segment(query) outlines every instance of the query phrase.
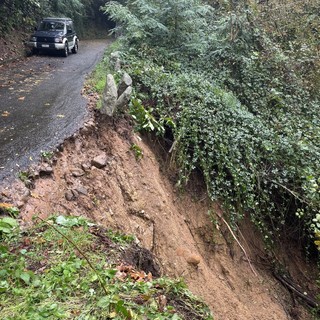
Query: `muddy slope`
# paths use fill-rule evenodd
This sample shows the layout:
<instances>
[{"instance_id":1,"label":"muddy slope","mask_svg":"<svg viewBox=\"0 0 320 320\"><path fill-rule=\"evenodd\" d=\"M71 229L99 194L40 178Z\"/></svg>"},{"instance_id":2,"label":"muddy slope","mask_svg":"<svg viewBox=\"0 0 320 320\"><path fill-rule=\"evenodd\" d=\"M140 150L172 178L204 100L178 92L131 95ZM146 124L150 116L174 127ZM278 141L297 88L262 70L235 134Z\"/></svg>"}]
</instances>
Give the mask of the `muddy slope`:
<instances>
[{"instance_id":1,"label":"muddy slope","mask_svg":"<svg viewBox=\"0 0 320 320\"><path fill-rule=\"evenodd\" d=\"M263 250L259 238L248 224L242 228L242 234L235 235L245 247L246 255L239 247L225 224L219 216L220 212L218 206L209 205L201 181L194 180L187 191L182 194L175 187L170 168L170 160L166 161L166 151L149 138L134 134L126 119L114 121L100 116L90 122L77 134L66 142L57 154L52 174L48 164L43 164L41 178L35 180L34 189L29 191L19 182L13 187L2 190L2 201L10 198L21 206L21 214L26 224L35 215L47 216L52 213L57 213L87 216L107 227L117 228L125 232L136 235L141 244L152 251L157 257L165 274L176 277L183 277L192 291L203 298L209 304L216 320L260 320L311 319L302 307L295 306L291 296L287 292L272 276L267 263L263 259ZM131 147L135 143L143 153L143 157L139 160ZM252 265L248 263L246 253L251 257Z\"/></svg>"}]
</instances>

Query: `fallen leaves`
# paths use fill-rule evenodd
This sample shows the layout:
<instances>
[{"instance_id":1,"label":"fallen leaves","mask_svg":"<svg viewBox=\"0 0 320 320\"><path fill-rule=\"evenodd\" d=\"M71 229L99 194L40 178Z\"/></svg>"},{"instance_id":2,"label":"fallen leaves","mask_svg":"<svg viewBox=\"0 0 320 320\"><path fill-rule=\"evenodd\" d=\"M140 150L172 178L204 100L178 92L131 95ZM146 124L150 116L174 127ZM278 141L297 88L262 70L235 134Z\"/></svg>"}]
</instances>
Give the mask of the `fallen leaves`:
<instances>
[{"instance_id":1,"label":"fallen leaves","mask_svg":"<svg viewBox=\"0 0 320 320\"><path fill-rule=\"evenodd\" d=\"M13 205L9 203L0 203L0 214L7 214L12 216L13 217L17 216L19 213L19 209Z\"/></svg>"},{"instance_id":2,"label":"fallen leaves","mask_svg":"<svg viewBox=\"0 0 320 320\"><path fill-rule=\"evenodd\" d=\"M3 117L8 117L10 114L10 112L6 111L5 111L0 115Z\"/></svg>"},{"instance_id":3,"label":"fallen leaves","mask_svg":"<svg viewBox=\"0 0 320 320\"><path fill-rule=\"evenodd\" d=\"M147 275L144 271L135 270L133 266L129 265L122 264L116 267L117 271L115 277L118 279L122 281L126 280L128 278L136 282L148 282L152 281L152 275L150 271Z\"/></svg>"},{"instance_id":4,"label":"fallen leaves","mask_svg":"<svg viewBox=\"0 0 320 320\"><path fill-rule=\"evenodd\" d=\"M24 95L23 97L19 97L18 100L20 101L24 101L25 99Z\"/></svg>"},{"instance_id":5,"label":"fallen leaves","mask_svg":"<svg viewBox=\"0 0 320 320\"><path fill-rule=\"evenodd\" d=\"M9 209L13 208L13 205L9 203L0 203L0 212L3 211L7 211Z\"/></svg>"},{"instance_id":6,"label":"fallen leaves","mask_svg":"<svg viewBox=\"0 0 320 320\"><path fill-rule=\"evenodd\" d=\"M30 194L32 198L39 199L42 197L42 196L36 193L32 192Z\"/></svg>"}]
</instances>

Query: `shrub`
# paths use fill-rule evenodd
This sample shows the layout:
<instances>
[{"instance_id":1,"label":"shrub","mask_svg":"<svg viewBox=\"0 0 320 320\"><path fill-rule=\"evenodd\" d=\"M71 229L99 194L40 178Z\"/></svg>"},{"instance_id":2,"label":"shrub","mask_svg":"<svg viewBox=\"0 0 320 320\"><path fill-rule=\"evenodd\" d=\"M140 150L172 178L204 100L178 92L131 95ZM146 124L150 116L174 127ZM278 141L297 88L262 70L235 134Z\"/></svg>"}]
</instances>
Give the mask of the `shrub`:
<instances>
[{"instance_id":1,"label":"shrub","mask_svg":"<svg viewBox=\"0 0 320 320\"><path fill-rule=\"evenodd\" d=\"M287 235L300 239L311 240L319 231L314 222L320 210L319 174L320 162L319 101L305 85L300 73L292 67L291 55L286 53L274 39L269 38L264 30L258 28L257 16L247 6L242 12L238 6L234 12L216 9L215 13L200 1L191 1L181 8L177 17L174 9L169 16L179 24L179 39L174 41L175 33L174 24L165 19L162 11L163 7L172 5L171 1L150 2L140 1L128 1L127 6L114 3L107 4L104 9L123 29L122 41L126 71L132 75L141 104L148 119L171 118L177 126L165 128L175 137L177 160L180 170L179 184L186 183L192 171L198 169L203 174L211 200L220 200L230 215L231 221L235 222L248 212L271 244L278 234ZM194 28L188 29L190 10L194 12ZM177 7L185 1L177 1ZM195 42L197 31L199 40ZM197 48L190 44L197 43Z\"/></svg>"}]
</instances>

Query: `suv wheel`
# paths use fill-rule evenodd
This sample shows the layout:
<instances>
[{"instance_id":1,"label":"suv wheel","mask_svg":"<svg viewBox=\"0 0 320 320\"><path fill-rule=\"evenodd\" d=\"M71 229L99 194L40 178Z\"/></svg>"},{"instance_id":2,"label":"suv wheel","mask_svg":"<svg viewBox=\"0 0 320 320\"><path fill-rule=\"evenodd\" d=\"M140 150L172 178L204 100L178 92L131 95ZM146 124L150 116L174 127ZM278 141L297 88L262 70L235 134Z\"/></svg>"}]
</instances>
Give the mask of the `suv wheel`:
<instances>
[{"instance_id":1,"label":"suv wheel","mask_svg":"<svg viewBox=\"0 0 320 320\"><path fill-rule=\"evenodd\" d=\"M72 53L76 54L78 51L78 40L76 40L75 43L74 47L72 49Z\"/></svg>"},{"instance_id":2,"label":"suv wheel","mask_svg":"<svg viewBox=\"0 0 320 320\"><path fill-rule=\"evenodd\" d=\"M68 44L66 41L65 47L63 51L63 55L64 57L68 57L69 51Z\"/></svg>"}]
</instances>

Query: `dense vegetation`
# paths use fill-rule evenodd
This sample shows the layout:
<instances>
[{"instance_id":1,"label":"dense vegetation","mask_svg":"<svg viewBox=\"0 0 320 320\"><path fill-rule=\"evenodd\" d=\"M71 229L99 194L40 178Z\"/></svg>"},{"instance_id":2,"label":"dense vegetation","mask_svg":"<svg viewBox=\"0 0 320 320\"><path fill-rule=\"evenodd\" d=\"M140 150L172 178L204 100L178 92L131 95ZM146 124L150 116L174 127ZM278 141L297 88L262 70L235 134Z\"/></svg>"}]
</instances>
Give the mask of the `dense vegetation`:
<instances>
[{"instance_id":1,"label":"dense vegetation","mask_svg":"<svg viewBox=\"0 0 320 320\"><path fill-rule=\"evenodd\" d=\"M314 250L319 243L316 239L320 234L320 118L319 91L320 85L319 62L319 33L320 29L318 15L320 5L319 1L282 1L280 5L275 1L231 1L169 0L163 1L129 0L124 4L114 1L106 3L104 10L115 21L124 68L134 79L135 92L130 111L135 117L139 129L156 131L174 141L173 157L179 168L179 185L185 184L193 171L202 172L210 198L221 202L234 225L248 212L261 231L269 245L279 237L288 237L296 240Z\"/></svg>"},{"instance_id":2,"label":"dense vegetation","mask_svg":"<svg viewBox=\"0 0 320 320\"><path fill-rule=\"evenodd\" d=\"M157 267L150 252L132 243L135 238L107 230L82 218L69 216L54 216L45 221L37 221L32 228L19 230L17 221L10 217L0 218L0 304L1 320L18 319L22 320L61 319L77 319L81 320L108 319L120 320L127 319L166 319L170 320L189 319L213 319L207 306L190 292L182 281L159 277ZM126 252L131 255L131 261L124 257ZM150 269L141 270L140 265Z\"/></svg>"},{"instance_id":3,"label":"dense vegetation","mask_svg":"<svg viewBox=\"0 0 320 320\"><path fill-rule=\"evenodd\" d=\"M24 0L1 0L0 11L0 32L1 36L9 34L14 30L25 31L30 31L38 22L41 18L51 16L64 16L72 18L76 24L78 32L82 35L85 35L89 32L93 32L93 28L107 28L109 24L103 15L100 10L101 5L107 2L103 0Z\"/></svg>"}]
</instances>

